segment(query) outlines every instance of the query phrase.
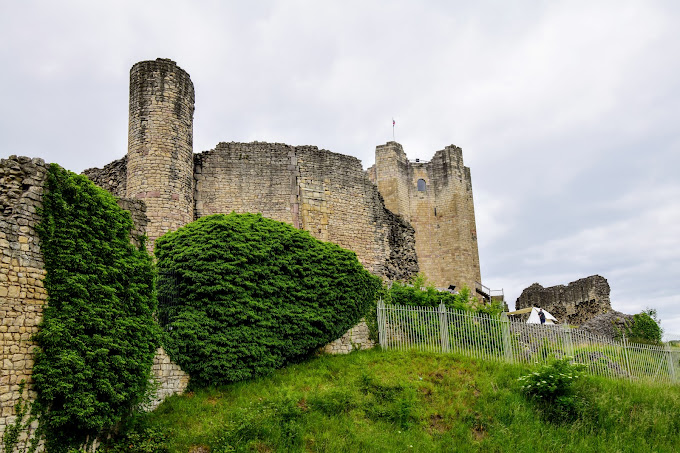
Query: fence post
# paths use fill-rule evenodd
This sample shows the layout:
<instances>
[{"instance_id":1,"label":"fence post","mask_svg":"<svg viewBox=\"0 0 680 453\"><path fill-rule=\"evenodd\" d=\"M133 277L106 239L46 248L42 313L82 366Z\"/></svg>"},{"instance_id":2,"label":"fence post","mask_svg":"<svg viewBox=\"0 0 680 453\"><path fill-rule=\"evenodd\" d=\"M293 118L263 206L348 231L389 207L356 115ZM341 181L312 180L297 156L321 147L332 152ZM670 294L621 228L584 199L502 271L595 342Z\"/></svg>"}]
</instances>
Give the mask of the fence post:
<instances>
[{"instance_id":1,"label":"fence post","mask_svg":"<svg viewBox=\"0 0 680 453\"><path fill-rule=\"evenodd\" d=\"M439 307L440 334L440 340L441 344L442 352L449 352L449 339L448 326L447 311L443 301L441 301Z\"/></svg>"},{"instance_id":2,"label":"fence post","mask_svg":"<svg viewBox=\"0 0 680 453\"><path fill-rule=\"evenodd\" d=\"M386 348L386 338L385 336L386 332L384 308L384 302L380 298L377 304L376 314L378 329L378 342L382 348Z\"/></svg>"},{"instance_id":3,"label":"fence post","mask_svg":"<svg viewBox=\"0 0 680 453\"><path fill-rule=\"evenodd\" d=\"M574 355L572 339L571 333L571 329L566 322L561 325L564 348L565 348L565 354L573 359Z\"/></svg>"},{"instance_id":4,"label":"fence post","mask_svg":"<svg viewBox=\"0 0 680 453\"><path fill-rule=\"evenodd\" d=\"M513 354L511 345L510 332L510 322L506 312L502 312L500 316L502 337L503 345L505 360L511 363L513 362Z\"/></svg>"},{"instance_id":5,"label":"fence post","mask_svg":"<svg viewBox=\"0 0 680 453\"><path fill-rule=\"evenodd\" d=\"M666 344L666 348L668 364L669 372L671 383L676 383L677 379L674 362L673 358L673 354L671 350L670 346L667 342Z\"/></svg>"},{"instance_id":6,"label":"fence post","mask_svg":"<svg viewBox=\"0 0 680 453\"><path fill-rule=\"evenodd\" d=\"M631 366L629 357L628 352L628 344L627 339L625 333L623 336L623 347L627 370L629 375L629 379L632 383L633 379L633 371Z\"/></svg>"}]
</instances>

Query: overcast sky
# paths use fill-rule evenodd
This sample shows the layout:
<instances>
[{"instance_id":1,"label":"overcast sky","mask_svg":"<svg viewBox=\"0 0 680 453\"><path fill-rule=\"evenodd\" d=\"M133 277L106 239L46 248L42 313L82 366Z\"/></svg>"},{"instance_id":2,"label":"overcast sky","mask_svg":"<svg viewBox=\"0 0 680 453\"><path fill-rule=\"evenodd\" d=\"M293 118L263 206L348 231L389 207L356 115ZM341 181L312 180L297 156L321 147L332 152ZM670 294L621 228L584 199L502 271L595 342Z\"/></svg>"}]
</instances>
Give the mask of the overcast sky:
<instances>
[{"instance_id":1,"label":"overcast sky","mask_svg":"<svg viewBox=\"0 0 680 453\"><path fill-rule=\"evenodd\" d=\"M16 154L43 158L77 172L104 165L126 154L129 71L134 62L160 57L173 59L191 75L196 91L194 152L212 149L220 141L268 141L319 147L361 158L365 168L373 164L375 147L392 139L392 118L396 120L395 136L411 159L427 159L451 143L463 148L465 162L472 172L482 277L487 287L503 289L511 307L523 289L536 281L547 287L599 273L610 281L612 308L631 314L656 307L666 332L680 334L680 11L678 1L409 1L395 0L291 1L0 1L0 85L4 90L0 109L0 157Z\"/></svg>"}]
</instances>

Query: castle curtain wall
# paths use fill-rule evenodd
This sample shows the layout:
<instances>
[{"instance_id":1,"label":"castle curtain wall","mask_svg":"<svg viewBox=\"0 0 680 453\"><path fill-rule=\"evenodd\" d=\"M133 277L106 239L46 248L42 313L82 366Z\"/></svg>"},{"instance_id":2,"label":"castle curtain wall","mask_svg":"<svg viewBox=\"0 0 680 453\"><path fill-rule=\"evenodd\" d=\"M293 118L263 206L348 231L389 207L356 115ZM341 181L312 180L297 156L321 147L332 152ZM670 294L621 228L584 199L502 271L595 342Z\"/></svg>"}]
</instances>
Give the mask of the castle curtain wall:
<instances>
[{"instance_id":1,"label":"castle curtain wall","mask_svg":"<svg viewBox=\"0 0 680 453\"><path fill-rule=\"evenodd\" d=\"M451 146L437 152L430 163L411 163L400 145L393 141L376 148L376 165L366 173L358 159L309 146L292 146L275 143L219 143L214 150L195 155L192 150L194 98L194 88L188 74L170 60L158 59L134 64L130 77L130 108L128 156L101 169L91 169L86 171L98 184L117 195L144 200L147 205L149 248L156 238L202 216L215 213L256 212L307 230L320 240L331 241L356 252L361 262L372 272L390 279L405 279L420 270L437 286L475 287L480 275L470 171L464 165L460 148Z\"/></svg>"},{"instance_id":2,"label":"castle curtain wall","mask_svg":"<svg viewBox=\"0 0 680 453\"><path fill-rule=\"evenodd\" d=\"M216 213L243 212L258 212L267 217L288 223L308 231L316 238L336 243L355 252L364 266L375 274L392 279L407 278L418 271L412 228L385 208L377 189L369 180L358 159L309 146L291 146L283 144L254 142L250 143L221 143L213 150L195 155L195 218Z\"/></svg>"}]
</instances>

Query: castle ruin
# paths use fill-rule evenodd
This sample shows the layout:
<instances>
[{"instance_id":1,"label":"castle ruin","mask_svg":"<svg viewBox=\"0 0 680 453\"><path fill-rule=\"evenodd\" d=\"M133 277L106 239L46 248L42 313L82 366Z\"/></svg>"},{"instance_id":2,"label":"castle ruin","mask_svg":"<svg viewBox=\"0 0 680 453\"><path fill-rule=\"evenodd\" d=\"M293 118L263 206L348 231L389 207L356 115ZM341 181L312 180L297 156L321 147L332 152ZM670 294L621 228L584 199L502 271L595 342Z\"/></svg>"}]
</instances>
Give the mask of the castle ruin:
<instances>
[{"instance_id":1,"label":"castle ruin","mask_svg":"<svg viewBox=\"0 0 680 453\"><path fill-rule=\"evenodd\" d=\"M293 146L276 143L219 143L213 150L193 154L194 87L188 74L168 59L135 63L130 74L128 155L101 168L83 172L94 182L117 197L120 207L130 211L134 222L133 238L147 234L150 250L155 239L200 217L216 213L253 212L303 228L320 240L331 241L355 252L363 265L371 272L388 280L405 280L421 271L437 286L474 287L481 283L470 172L463 162L461 149L452 145L436 153L430 162L409 162L400 144L392 141L376 148L376 164L365 172L359 159L310 146ZM47 297L43 283L45 277L44 262L36 229L47 170L43 159L13 156L0 160L0 429L0 435L16 421L15 404L25 397L30 401L36 397L30 385L35 344L32 338L38 329ZM169 394L183 391L189 378L159 348L152 371L160 385L154 405ZM325 349L334 352L348 352L356 344L369 345L366 327L359 325ZM19 393L21 380L29 383L27 395ZM24 446L29 432L23 431L18 444Z\"/></svg>"},{"instance_id":2,"label":"castle ruin","mask_svg":"<svg viewBox=\"0 0 680 453\"><path fill-rule=\"evenodd\" d=\"M307 230L317 239L333 242L356 253L362 264L370 271L389 280L405 280L421 271L437 287L474 288L481 281L470 171L463 163L462 150L452 145L436 153L430 162L409 162L400 144L389 142L376 148L376 163L365 172L359 159L310 146L293 146L277 143L220 143L212 150L193 154L194 88L189 75L171 60L158 59L134 64L130 74L128 155L99 169L89 169L84 172L95 183L119 197L145 201L148 220L147 231L150 249L155 239L202 216L218 213L253 212Z\"/></svg>"},{"instance_id":3,"label":"castle ruin","mask_svg":"<svg viewBox=\"0 0 680 453\"><path fill-rule=\"evenodd\" d=\"M532 307L539 307L545 309L555 317L559 323L567 323L580 326L596 316L612 311L610 300L610 287L606 279L599 275L595 275L577 280L566 285L558 285L546 288L537 283L525 288L517 300L515 306L516 310Z\"/></svg>"}]
</instances>

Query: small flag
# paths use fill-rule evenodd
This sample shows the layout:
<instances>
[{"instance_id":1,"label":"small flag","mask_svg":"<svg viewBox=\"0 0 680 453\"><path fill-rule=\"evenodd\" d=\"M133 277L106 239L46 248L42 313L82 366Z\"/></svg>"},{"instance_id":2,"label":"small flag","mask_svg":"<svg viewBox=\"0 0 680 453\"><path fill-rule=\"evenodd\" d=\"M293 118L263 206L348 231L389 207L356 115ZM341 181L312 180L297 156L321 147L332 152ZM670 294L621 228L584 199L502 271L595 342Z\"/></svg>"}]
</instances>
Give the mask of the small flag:
<instances>
[{"instance_id":1,"label":"small flag","mask_svg":"<svg viewBox=\"0 0 680 453\"><path fill-rule=\"evenodd\" d=\"M395 121L393 118L393 127L395 125Z\"/></svg>"}]
</instances>

